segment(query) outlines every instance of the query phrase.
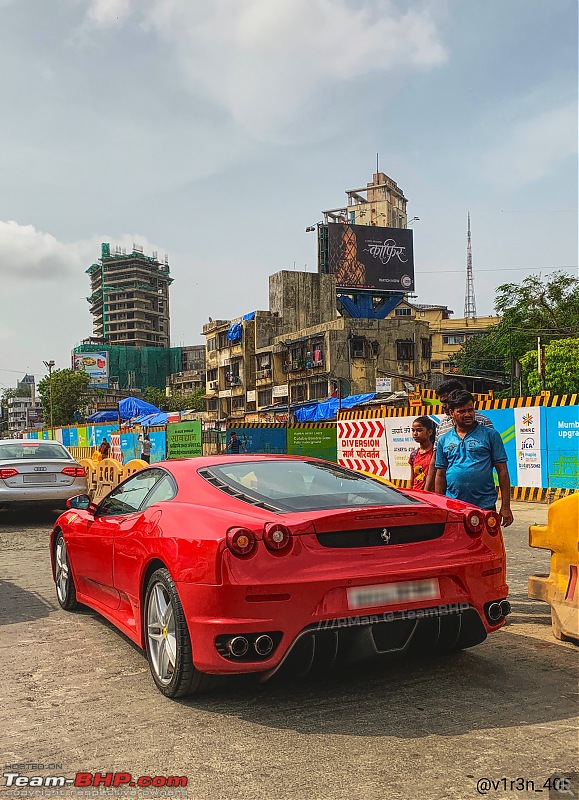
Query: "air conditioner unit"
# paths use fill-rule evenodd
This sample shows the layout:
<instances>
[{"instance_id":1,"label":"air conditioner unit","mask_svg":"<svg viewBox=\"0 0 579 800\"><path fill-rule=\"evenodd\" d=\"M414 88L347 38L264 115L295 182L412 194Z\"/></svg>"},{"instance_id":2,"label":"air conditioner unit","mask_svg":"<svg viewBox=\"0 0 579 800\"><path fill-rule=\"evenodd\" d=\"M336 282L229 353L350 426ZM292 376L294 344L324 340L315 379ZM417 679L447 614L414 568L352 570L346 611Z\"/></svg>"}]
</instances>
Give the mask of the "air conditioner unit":
<instances>
[{"instance_id":1,"label":"air conditioner unit","mask_svg":"<svg viewBox=\"0 0 579 800\"><path fill-rule=\"evenodd\" d=\"M212 390L216 390L218 387L218 380L213 380L215 381L209 381L209 388Z\"/></svg>"}]
</instances>

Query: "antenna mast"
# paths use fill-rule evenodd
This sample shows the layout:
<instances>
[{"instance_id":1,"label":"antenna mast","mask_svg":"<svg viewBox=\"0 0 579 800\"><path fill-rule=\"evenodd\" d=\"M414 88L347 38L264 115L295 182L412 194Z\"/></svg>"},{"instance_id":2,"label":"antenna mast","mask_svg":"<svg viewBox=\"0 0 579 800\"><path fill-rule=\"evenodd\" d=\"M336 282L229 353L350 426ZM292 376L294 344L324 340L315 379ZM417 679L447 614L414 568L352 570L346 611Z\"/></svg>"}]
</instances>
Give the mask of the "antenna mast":
<instances>
[{"instance_id":1,"label":"antenna mast","mask_svg":"<svg viewBox=\"0 0 579 800\"><path fill-rule=\"evenodd\" d=\"M472 262L471 234L470 223L470 212L468 212L467 245L467 260L466 283L466 287L464 309L464 314L465 318L476 319L476 305L474 289L473 269Z\"/></svg>"}]
</instances>

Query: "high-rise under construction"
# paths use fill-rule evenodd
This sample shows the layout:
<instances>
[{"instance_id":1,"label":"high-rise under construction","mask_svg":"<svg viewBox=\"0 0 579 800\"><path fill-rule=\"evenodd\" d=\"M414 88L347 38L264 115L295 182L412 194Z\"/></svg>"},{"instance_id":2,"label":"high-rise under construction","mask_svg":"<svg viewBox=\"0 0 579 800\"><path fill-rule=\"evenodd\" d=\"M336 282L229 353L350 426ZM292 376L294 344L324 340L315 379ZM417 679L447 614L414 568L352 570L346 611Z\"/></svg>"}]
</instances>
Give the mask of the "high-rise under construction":
<instances>
[{"instance_id":1,"label":"high-rise under construction","mask_svg":"<svg viewBox=\"0 0 579 800\"><path fill-rule=\"evenodd\" d=\"M146 256L141 247L133 244L133 251L128 254L118 246L111 252L110 244L102 243L101 258L90 266L87 271L91 280L91 295L88 299L93 320L93 338L105 344L139 348L148 347L166 348L170 346L169 286L172 282L167 256L161 262L155 251L152 256Z\"/></svg>"}]
</instances>

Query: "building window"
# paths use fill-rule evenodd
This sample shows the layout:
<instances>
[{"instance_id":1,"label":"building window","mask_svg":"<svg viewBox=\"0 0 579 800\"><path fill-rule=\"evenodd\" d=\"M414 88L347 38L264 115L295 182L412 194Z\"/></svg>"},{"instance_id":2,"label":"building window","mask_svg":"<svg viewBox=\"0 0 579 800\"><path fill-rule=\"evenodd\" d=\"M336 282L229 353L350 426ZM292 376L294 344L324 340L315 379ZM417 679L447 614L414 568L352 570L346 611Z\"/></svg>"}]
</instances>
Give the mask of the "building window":
<instances>
[{"instance_id":1,"label":"building window","mask_svg":"<svg viewBox=\"0 0 579 800\"><path fill-rule=\"evenodd\" d=\"M328 394L328 385L326 380L311 383L309 389L309 400L318 400L327 398Z\"/></svg>"},{"instance_id":2,"label":"building window","mask_svg":"<svg viewBox=\"0 0 579 800\"><path fill-rule=\"evenodd\" d=\"M259 371L264 370L271 370L271 353L266 353L264 354L259 354L257 357L257 368Z\"/></svg>"},{"instance_id":3,"label":"building window","mask_svg":"<svg viewBox=\"0 0 579 800\"><path fill-rule=\"evenodd\" d=\"M217 399L209 399L207 403L207 407L208 411L217 411L218 409L218 403Z\"/></svg>"},{"instance_id":4,"label":"building window","mask_svg":"<svg viewBox=\"0 0 579 800\"><path fill-rule=\"evenodd\" d=\"M465 340L465 334L455 334L453 335L443 335L442 338L444 344L451 345L463 344Z\"/></svg>"},{"instance_id":5,"label":"building window","mask_svg":"<svg viewBox=\"0 0 579 800\"><path fill-rule=\"evenodd\" d=\"M217 344L217 342L216 337L212 337L207 340L207 349L208 351L212 351L216 350Z\"/></svg>"},{"instance_id":6,"label":"building window","mask_svg":"<svg viewBox=\"0 0 579 800\"><path fill-rule=\"evenodd\" d=\"M227 332L223 332L218 334L218 349L224 349L230 347L231 343L227 336Z\"/></svg>"},{"instance_id":7,"label":"building window","mask_svg":"<svg viewBox=\"0 0 579 800\"><path fill-rule=\"evenodd\" d=\"M303 402L306 398L306 386L302 385L295 385L291 387L291 402L296 403Z\"/></svg>"},{"instance_id":8,"label":"building window","mask_svg":"<svg viewBox=\"0 0 579 800\"><path fill-rule=\"evenodd\" d=\"M430 338L421 338L421 350L423 359L429 359L431 356L431 342Z\"/></svg>"},{"instance_id":9,"label":"building window","mask_svg":"<svg viewBox=\"0 0 579 800\"><path fill-rule=\"evenodd\" d=\"M258 405L259 407L271 405L272 403L272 389L264 390L258 392Z\"/></svg>"},{"instance_id":10,"label":"building window","mask_svg":"<svg viewBox=\"0 0 579 800\"><path fill-rule=\"evenodd\" d=\"M237 411L242 410L244 407L244 399L243 395L241 396L232 398L232 410Z\"/></svg>"},{"instance_id":11,"label":"building window","mask_svg":"<svg viewBox=\"0 0 579 800\"><path fill-rule=\"evenodd\" d=\"M411 308L407 307L399 307L395 309L395 316L399 317L404 316L411 316L412 312Z\"/></svg>"},{"instance_id":12,"label":"building window","mask_svg":"<svg viewBox=\"0 0 579 800\"><path fill-rule=\"evenodd\" d=\"M218 370L219 369L216 368L209 370L207 372L207 381L214 381L218 380Z\"/></svg>"},{"instance_id":13,"label":"building window","mask_svg":"<svg viewBox=\"0 0 579 800\"><path fill-rule=\"evenodd\" d=\"M411 340L396 340L397 352L397 361L414 361L414 342Z\"/></svg>"},{"instance_id":14,"label":"building window","mask_svg":"<svg viewBox=\"0 0 579 800\"><path fill-rule=\"evenodd\" d=\"M351 351L351 358L366 358L366 340L362 338L353 338L350 343Z\"/></svg>"}]
</instances>

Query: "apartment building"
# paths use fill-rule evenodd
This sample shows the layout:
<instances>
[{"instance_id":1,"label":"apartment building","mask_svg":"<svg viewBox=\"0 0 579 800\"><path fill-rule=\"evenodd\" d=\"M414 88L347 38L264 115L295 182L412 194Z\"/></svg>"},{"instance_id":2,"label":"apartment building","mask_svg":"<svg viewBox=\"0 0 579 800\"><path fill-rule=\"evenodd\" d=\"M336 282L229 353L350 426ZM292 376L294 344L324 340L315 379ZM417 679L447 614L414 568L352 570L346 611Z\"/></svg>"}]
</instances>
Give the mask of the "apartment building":
<instances>
[{"instance_id":1,"label":"apartment building","mask_svg":"<svg viewBox=\"0 0 579 800\"><path fill-rule=\"evenodd\" d=\"M205 344L199 345L181 347L181 370L167 377L167 387L170 394L174 392L180 393L185 395L192 394L196 389L205 388L206 382L206 355Z\"/></svg>"},{"instance_id":2,"label":"apartment building","mask_svg":"<svg viewBox=\"0 0 579 800\"><path fill-rule=\"evenodd\" d=\"M413 303L405 299L400 302L388 315L388 319L415 319L428 322L431 345L431 370L436 381L436 374L443 374L452 370L452 360L469 338L485 333L489 326L497 325L501 318L497 316L483 316L475 318L452 318L453 311L442 305L437 305Z\"/></svg>"},{"instance_id":3,"label":"apartment building","mask_svg":"<svg viewBox=\"0 0 579 800\"><path fill-rule=\"evenodd\" d=\"M405 382L428 384L430 372L430 343L428 322L414 318L373 319L342 317L337 312L335 276L326 274L282 271L269 277L269 310L253 312L235 320L216 320L205 324L207 376L206 391L207 410L209 419L242 418L276 408L288 410L288 406L314 400L325 400L338 386L343 395L375 392L377 378L391 377L393 390L404 388Z\"/></svg>"},{"instance_id":4,"label":"apartment building","mask_svg":"<svg viewBox=\"0 0 579 800\"><path fill-rule=\"evenodd\" d=\"M93 318L94 337L99 343L136 348L148 347L169 348L170 342L169 286L172 282L167 255L161 262L155 251L152 256L145 255L142 248L134 243L132 252L128 254L118 246L111 252L110 244L102 243L101 258L87 269L91 283L91 296L87 298Z\"/></svg>"}]
</instances>

